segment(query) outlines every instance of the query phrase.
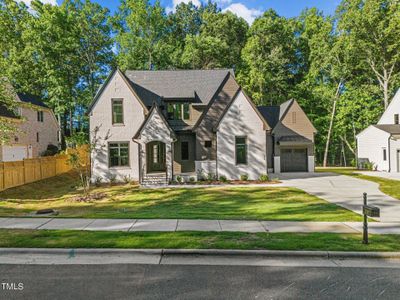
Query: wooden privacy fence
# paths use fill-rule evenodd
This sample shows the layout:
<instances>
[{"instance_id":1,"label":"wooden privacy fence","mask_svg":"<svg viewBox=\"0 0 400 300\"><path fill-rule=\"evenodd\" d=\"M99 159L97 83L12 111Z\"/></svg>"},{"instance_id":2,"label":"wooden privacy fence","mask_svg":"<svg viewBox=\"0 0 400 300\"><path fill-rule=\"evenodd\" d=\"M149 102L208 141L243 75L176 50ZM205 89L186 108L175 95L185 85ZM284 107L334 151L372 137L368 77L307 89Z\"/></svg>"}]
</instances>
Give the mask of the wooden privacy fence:
<instances>
[{"instance_id":1,"label":"wooden privacy fence","mask_svg":"<svg viewBox=\"0 0 400 300\"><path fill-rule=\"evenodd\" d=\"M72 170L72 168L68 162L69 154L61 154L51 157L44 157L29 159L24 159L23 161L5 162L0 162L0 191L13 187L22 185L44 179L68 172ZM76 150L72 149L67 150L67 153L71 151L77 151L82 160L87 164L88 163L87 152L85 148L81 148Z\"/></svg>"}]
</instances>

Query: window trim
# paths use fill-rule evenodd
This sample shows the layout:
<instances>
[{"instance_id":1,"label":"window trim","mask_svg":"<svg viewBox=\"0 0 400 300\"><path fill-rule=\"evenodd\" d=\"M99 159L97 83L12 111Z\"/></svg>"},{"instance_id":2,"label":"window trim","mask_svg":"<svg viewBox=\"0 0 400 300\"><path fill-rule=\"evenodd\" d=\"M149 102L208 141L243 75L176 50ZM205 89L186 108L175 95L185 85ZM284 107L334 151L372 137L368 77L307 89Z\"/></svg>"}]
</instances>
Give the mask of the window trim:
<instances>
[{"instance_id":1,"label":"window trim","mask_svg":"<svg viewBox=\"0 0 400 300\"><path fill-rule=\"evenodd\" d=\"M128 141L109 141L107 145L108 164L109 169L124 168L130 168L130 142ZM110 144L119 144L117 145L123 144L127 144L128 146L128 164L126 165L121 165L111 166L111 161L110 148ZM120 145L119 147L119 156L120 154Z\"/></svg>"},{"instance_id":2,"label":"window trim","mask_svg":"<svg viewBox=\"0 0 400 300\"><path fill-rule=\"evenodd\" d=\"M122 98L112 98L111 101L111 122L113 126L119 126L124 125L124 99ZM114 122L114 104L116 101L120 101L121 103L121 107L122 113L121 111L122 118L122 122Z\"/></svg>"},{"instance_id":3,"label":"window trim","mask_svg":"<svg viewBox=\"0 0 400 300\"><path fill-rule=\"evenodd\" d=\"M189 141L181 141L180 149L181 151L180 150L181 154L181 160L184 161L189 161L190 159L190 148ZM186 143L187 145L187 158L183 158L183 146L182 148L183 143Z\"/></svg>"},{"instance_id":4,"label":"window trim","mask_svg":"<svg viewBox=\"0 0 400 300\"><path fill-rule=\"evenodd\" d=\"M247 136L235 136L235 164L239 166L240 165L248 165L248 141ZM238 162L237 149L237 139L239 138L244 138L245 140L245 144L244 142L245 148L245 162Z\"/></svg>"}]
</instances>

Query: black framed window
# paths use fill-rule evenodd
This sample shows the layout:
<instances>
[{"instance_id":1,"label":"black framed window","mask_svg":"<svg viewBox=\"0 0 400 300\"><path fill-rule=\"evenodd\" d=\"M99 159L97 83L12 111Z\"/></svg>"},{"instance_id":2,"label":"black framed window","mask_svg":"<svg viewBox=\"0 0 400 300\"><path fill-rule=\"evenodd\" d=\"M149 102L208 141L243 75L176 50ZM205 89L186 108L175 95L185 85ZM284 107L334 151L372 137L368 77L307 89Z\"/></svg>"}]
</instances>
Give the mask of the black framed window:
<instances>
[{"instance_id":1,"label":"black framed window","mask_svg":"<svg viewBox=\"0 0 400 300\"><path fill-rule=\"evenodd\" d=\"M394 117L394 124L399 124L399 114L395 114Z\"/></svg>"},{"instance_id":2,"label":"black framed window","mask_svg":"<svg viewBox=\"0 0 400 300\"><path fill-rule=\"evenodd\" d=\"M189 120L190 118L190 107L189 103L185 103L181 106L183 106L183 119L185 120Z\"/></svg>"},{"instance_id":3,"label":"black framed window","mask_svg":"<svg viewBox=\"0 0 400 300\"><path fill-rule=\"evenodd\" d=\"M189 142L185 141L182 141L181 144L181 159L184 160L189 160Z\"/></svg>"},{"instance_id":4,"label":"black framed window","mask_svg":"<svg viewBox=\"0 0 400 300\"><path fill-rule=\"evenodd\" d=\"M36 134L36 141L39 143L40 140L39 133L38 131Z\"/></svg>"},{"instance_id":5,"label":"black framed window","mask_svg":"<svg viewBox=\"0 0 400 300\"><path fill-rule=\"evenodd\" d=\"M208 140L204 142L204 147L207 148L211 148L212 146L212 141L210 140Z\"/></svg>"},{"instance_id":6,"label":"black framed window","mask_svg":"<svg viewBox=\"0 0 400 300\"><path fill-rule=\"evenodd\" d=\"M188 103L168 103L167 108L167 118L170 120L189 120L190 118L190 104Z\"/></svg>"},{"instance_id":7,"label":"black framed window","mask_svg":"<svg viewBox=\"0 0 400 300\"><path fill-rule=\"evenodd\" d=\"M123 114L123 100L121 99L112 99L112 124L122 124L124 123Z\"/></svg>"},{"instance_id":8,"label":"black framed window","mask_svg":"<svg viewBox=\"0 0 400 300\"><path fill-rule=\"evenodd\" d=\"M120 142L116 143L109 143L109 166L112 167L125 166L129 166L129 143L127 142Z\"/></svg>"},{"instance_id":9,"label":"black framed window","mask_svg":"<svg viewBox=\"0 0 400 300\"><path fill-rule=\"evenodd\" d=\"M236 164L247 164L247 138L245 137L236 137L235 140L235 146L236 160Z\"/></svg>"},{"instance_id":10,"label":"black framed window","mask_svg":"<svg viewBox=\"0 0 400 300\"><path fill-rule=\"evenodd\" d=\"M43 111L37 111L37 121L39 122L43 122L44 120L44 115Z\"/></svg>"},{"instance_id":11,"label":"black framed window","mask_svg":"<svg viewBox=\"0 0 400 300\"><path fill-rule=\"evenodd\" d=\"M383 148L383 160L386 161L387 161L387 149L385 148Z\"/></svg>"}]
</instances>

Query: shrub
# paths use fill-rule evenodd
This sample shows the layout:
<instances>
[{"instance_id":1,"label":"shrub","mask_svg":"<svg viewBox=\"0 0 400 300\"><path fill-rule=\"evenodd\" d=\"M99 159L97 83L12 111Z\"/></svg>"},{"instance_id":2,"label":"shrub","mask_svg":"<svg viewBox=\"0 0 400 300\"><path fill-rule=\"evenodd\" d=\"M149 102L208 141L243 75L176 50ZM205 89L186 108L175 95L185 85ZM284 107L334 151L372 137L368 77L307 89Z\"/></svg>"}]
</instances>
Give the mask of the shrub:
<instances>
[{"instance_id":1,"label":"shrub","mask_svg":"<svg viewBox=\"0 0 400 300\"><path fill-rule=\"evenodd\" d=\"M124 183L127 184L131 182L132 180L131 181L131 176L129 175L124 175L123 178Z\"/></svg>"},{"instance_id":2,"label":"shrub","mask_svg":"<svg viewBox=\"0 0 400 300\"><path fill-rule=\"evenodd\" d=\"M110 183L111 184L115 184L117 180L117 176L114 174L109 174L108 177L107 177Z\"/></svg>"},{"instance_id":3,"label":"shrub","mask_svg":"<svg viewBox=\"0 0 400 300\"><path fill-rule=\"evenodd\" d=\"M177 175L176 180L178 183L182 183L183 180L181 176L178 176Z\"/></svg>"},{"instance_id":4,"label":"shrub","mask_svg":"<svg viewBox=\"0 0 400 300\"><path fill-rule=\"evenodd\" d=\"M223 175L219 177L219 180L224 183L228 182L227 181L227 180L226 176L223 176Z\"/></svg>"},{"instance_id":5,"label":"shrub","mask_svg":"<svg viewBox=\"0 0 400 300\"><path fill-rule=\"evenodd\" d=\"M213 173L208 173L207 176L207 181L214 181L216 178L215 174Z\"/></svg>"},{"instance_id":6,"label":"shrub","mask_svg":"<svg viewBox=\"0 0 400 300\"><path fill-rule=\"evenodd\" d=\"M240 176L240 180L243 181L248 181L248 175L246 174L241 174Z\"/></svg>"},{"instance_id":7,"label":"shrub","mask_svg":"<svg viewBox=\"0 0 400 300\"><path fill-rule=\"evenodd\" d=\"M195 177L190 177L189 180L192 184L193 183L195 182Z\"/></svg>"},{"instance_id":8,"label":"shrub","mask_svg":"<svg viewBox=\"0 0 400 300\"><path fill-rule=\"evenodd\" d=\"M267 174L261 174L259 178L260 181L264 182L269 181L269 178Z\"/></svg>"},{"instance_id":9,"label":"shrub","mask_svg":"<svg viewBox=\"0 0 400 300\"><path fill-rule=\"evenodd\" d=\"M58 147L54 145L50 144L47 146L47 150L46 150L43 152L42 152L41 156L52 156L56 155L59 151Z\"/></svg>"},{"instance_id":10,"label":"shrub","mask_svg":"<svg viewBox=\"0 0 400 300\"><path fill-rule=\"evenodd\" d=\"M204 181L205 179L204 171L203 169L199 169L196 171L197 175L197 180L200 181Z\"/></svg>"},{"instance_id":11,"label":"shrub","mask_svg":"<svg viewBox=\"0 0 400 300\"><path fill-rule=\"evenodd\" d=\"M95 186L99 187L101 185L103 178L100 176L96 176L95 180L94 184L95 182Z\"/></svg>"}]
</instances>

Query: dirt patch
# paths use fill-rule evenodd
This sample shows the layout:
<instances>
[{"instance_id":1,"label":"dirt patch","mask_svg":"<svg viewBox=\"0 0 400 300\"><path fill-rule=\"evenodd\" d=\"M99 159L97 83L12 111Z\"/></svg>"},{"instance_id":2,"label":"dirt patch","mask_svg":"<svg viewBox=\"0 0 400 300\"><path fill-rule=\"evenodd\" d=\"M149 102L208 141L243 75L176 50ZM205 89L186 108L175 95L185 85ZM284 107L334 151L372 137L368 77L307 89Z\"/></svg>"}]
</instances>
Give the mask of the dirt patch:
<instances>
[{"instance_id":1,"label":"dirt patch","mask_svg":"<svg viewBox=\"0 0 400 300\"><path fill-rule=\"evenodd\" d=\"M105 198L106 196L106 194L104 193L93 193L86 195L82 195L71 198L69 201L74 202L89 202L101 200Z\"/></svg>"}]
</instances>

